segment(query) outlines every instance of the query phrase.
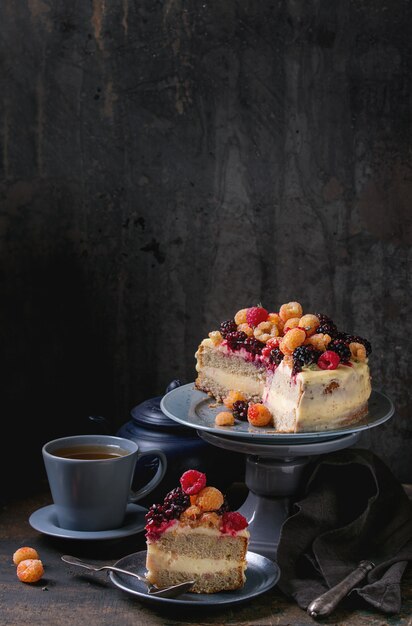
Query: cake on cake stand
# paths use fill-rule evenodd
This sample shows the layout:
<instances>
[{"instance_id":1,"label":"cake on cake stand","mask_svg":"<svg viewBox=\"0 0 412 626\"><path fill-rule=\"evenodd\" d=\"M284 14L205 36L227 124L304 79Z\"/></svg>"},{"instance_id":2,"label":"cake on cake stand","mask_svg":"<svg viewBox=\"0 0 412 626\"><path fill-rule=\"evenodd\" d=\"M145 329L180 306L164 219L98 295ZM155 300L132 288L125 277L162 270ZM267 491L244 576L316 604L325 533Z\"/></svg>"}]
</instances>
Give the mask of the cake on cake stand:
<instances>
[{"instance_id":1,"label":"cake on cake stand","mask_svg":"<svg viewBox=\"0 0 412 626\"><path fill-rule=\"evenodd\" d=\"M210 444L246 455L245 483L249 491L245 501L239 510L249 522L250 540L249 549L275 561L281 526L289 515L293 497L297 495L306 469L311 460L320 455L347 448L357 443L363 431L377 426L387 421L394 414L394 404L385 394L373 390L369 402L369 413L354 426L335 430L293 434L287 433L278 433L272 428L257 428L243 422L231 427L219 427L214 424L215 415L223 408L213 402L208 395L195 389L193 382L170 391L161 399L161 409L171 419L197 430L199 436Z\"/></svg>"}]
</instances>

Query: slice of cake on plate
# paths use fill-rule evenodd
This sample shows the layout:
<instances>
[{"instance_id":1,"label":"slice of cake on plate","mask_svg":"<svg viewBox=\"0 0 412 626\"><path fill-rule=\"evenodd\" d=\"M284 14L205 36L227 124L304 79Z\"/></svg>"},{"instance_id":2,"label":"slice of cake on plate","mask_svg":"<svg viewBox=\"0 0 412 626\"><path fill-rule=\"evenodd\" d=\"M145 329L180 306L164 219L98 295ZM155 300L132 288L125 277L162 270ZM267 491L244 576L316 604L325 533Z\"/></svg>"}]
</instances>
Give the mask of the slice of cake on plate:
<instances>
[{"instance_id":1,"label":"slice of cake on plate","mask_svg":"<svg viewBox=\"0 0 412 626\"><path fill-rule=\"evenodd\" d=\"M245 584L246 558L249 539L248 522L239 512L231 512L226 499L219 489L206 485L206 475L196 470L188 470L181 476L180 485L167 494L163 503L152 505L146 515L146 532L147 554L146 558L147 580L159 587L163 587L189 580L195 580L191 593L212 593L240 589Z\"/></svg>"},{"instance_id":2,"label":"slice of cake on plate","mask_svg":"<svg viewBox=\"0 0 412 626\"><path fill-rule=\"evenodd\" d=\"M278 312L270 312L261 306L245 308L237 312L233 319L222 322L219 329L209 333L209 337L202 341L196 353L196 388L207 393L218 401L223 402L232 413L232 419L227 411L219 415L216 424L225 426L247 419L253 426L273 428L276 432L293 433L336 429L357 423L368 411L368 402L371 392L371 380L368 362L371 346L367 339L345 332L341 332L330 318L323 314L304 313L299 302L290 302L282 305Z\"/></svg>"}]
</instances>

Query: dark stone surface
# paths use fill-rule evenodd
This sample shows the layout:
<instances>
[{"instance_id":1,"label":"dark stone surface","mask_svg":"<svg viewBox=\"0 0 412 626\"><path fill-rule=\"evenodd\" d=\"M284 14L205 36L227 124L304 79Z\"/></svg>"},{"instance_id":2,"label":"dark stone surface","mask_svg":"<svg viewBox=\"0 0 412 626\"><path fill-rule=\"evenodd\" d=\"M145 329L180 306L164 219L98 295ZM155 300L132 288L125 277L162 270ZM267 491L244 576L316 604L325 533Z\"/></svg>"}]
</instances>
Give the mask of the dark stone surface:
<instances>
[{"instance_id":1,"label":"dark stone surface","mask_svg":"<svg viewBox=\"0 0 412 626\"><path fill-rule=\"evenodd\" d=\"M259 302L276 309L285 301L299 300L307 311L321 310L333 316L339 325L369 338L374 348L371 360L374 387L387 393L396 402L396 417L366 436L363 442L385 458L403 483L412 481L410 371L412 320L410 309L412 221L411 214L411 89L412 75L411 4L402 0L327 3L307 2L198 1L84 2L29 0L17 3L5 0L0 5L1 40L0 155L0 268L3 377L3 426L17 437L32 480L42 468L38 444L56 435L88 430L88 414L105 414L114 430L129 419L129 409L144 399L162 393L170 379L194 380L194 353L201 338L238 309Z\"/></svg>"}]
</instances>

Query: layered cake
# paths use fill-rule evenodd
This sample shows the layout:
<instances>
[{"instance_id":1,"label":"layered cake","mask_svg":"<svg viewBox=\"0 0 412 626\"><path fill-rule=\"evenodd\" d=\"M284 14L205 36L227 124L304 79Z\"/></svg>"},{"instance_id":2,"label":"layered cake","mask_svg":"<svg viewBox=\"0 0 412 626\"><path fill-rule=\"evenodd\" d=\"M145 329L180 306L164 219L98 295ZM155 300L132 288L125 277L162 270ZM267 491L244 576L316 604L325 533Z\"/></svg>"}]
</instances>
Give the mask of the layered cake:
<instances>
[{"instance_id":1,"label":"layered cake","mask_svg":"<svg viewBox=\"0 0 412 626\"><path fill-rule=\"evenodd\" d=\"M158 587L163 587L193 579L195 583L191 589L192 593L213 593L238 589L244 586L247 563L246 559L249 537L247 520L238 512L230 511L228 503L221 491L212 486L207 486L205 474L196 470L188 470L180 477L180 485L167 494L163 503L151 505L146 516L146 533L147 555L146 559L147 579Z\"/></svg>"},{"instance_id":2,"label":"layered cake","mask_svg":"<svg viewBox=\"0 0 412 626\"><path fill-rule=\"evenodd\" d=\"M372 387L368 359L371 349L369 341L355 334L340 331L331 318L323 314L304 313L300 302L290 302L282 305L278 312L271 312L261 306L246 308L237 312L233 319L224 321L201 342L196 353L196 388L205 392L219 402L223 402L228 410L220 412L215 420L218 425L227 426L235 424L237 420L247 420L254 426L274 428L277 432L293 433L334 429L357 423L367 412Z\"/></svg>"}]
</instances>

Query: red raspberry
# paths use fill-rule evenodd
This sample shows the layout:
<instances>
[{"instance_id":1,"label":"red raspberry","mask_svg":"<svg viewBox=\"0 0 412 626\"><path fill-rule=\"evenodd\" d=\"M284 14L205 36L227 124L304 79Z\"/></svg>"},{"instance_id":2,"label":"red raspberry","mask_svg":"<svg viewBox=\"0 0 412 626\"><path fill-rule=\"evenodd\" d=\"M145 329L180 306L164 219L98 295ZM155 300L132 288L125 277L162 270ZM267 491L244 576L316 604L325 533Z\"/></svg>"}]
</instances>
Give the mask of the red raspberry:
<instances>
[{"instance_id":1,"label":"red raspberry","mask_svg":"<svg viewBox=\"0 0 412 626\"><path fill-rule=\"evenodd\" d=\"M238 512L225 512L222 517L222 528L223 532L230 532L242 530L248 526L248 522L244 516Z\"/></svg>"},{"instance_id":2,"label":"red raspberry","mask_svg":"<svg viewBox=\"0 0 412 626\"><path fill-rule=\"evenodd\" d=\"M188 470L180 477L180 482L183 492L188 495L193 495L199 493L206 485L206 475L203 473L196 470Z\"/></svg>"},{"instance_id":3,"label":"red raspberry","mask_svg":"<svg viewBox=\"0 0 412 626\"><path fill-rule=\"evenodd\" d=\"M258 307L252 307L247 309L246 318L247 324L252 328L256 327L260 323L266 321L268 317L268 312L265 308L257 306Z\"/></svg>"},{"instance_id":4,"label":"red raspberry","mask_svg":"<svg viewBox=\"0 0 412 626\"><path fill-rule=\"evenodd\" d=\"M317 365L324 370L333 370L337 368L340 362L340 356L335 352L327 350L322 354L317 361Z\"/></svg>"}]
</instances>

